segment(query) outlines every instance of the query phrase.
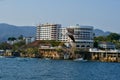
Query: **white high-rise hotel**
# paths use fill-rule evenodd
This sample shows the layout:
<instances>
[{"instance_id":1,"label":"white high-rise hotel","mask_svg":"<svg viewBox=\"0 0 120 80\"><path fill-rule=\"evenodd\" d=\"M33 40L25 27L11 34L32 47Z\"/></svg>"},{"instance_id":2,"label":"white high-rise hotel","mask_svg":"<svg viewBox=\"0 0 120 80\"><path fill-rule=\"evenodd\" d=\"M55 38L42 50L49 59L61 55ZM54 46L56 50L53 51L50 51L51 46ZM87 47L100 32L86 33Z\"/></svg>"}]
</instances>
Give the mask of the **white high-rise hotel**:
<instances>
[{"instance_id":1,"label":"white high-rise hotel","mask_svg":"<svg viewBox=\"0 0 120 80\"><path fill-rule=\"evenodd\" d=\"M76 47L79 48L88 48L93 47L93 36L94 38L93 33L93 27L91 26L81 26L79 25L66 27L65 29L65 27L61 27L61 25L59 24L50 24L46 23L48 24L41 24L38 26L37 27L36 40L53 40L65 42L71 42L69 43L73 42L76 43Z\"/></svg>"},{"instance_id":2,"label":"white high-rise hotel","mask_svg":"<svg viewBox=\"0 0 120 80\"><path fill-rule=\"evenodd\" d=\"M91 26L83 26L77 25L75 26L69 26L71 27L67 28L69 34L71 34L69 35L73 37L73 40L72 41L76 43L76 47L79 48L92 48L93 46L93 37L94 39L93 31L93 27Z\"/></svg>"},{"instance_id":3,"label":"white high-rise hotel","mask_svg":"<svg viewBox=\"0 0 120 80\"><path fill-rule=\"evenodd\" d=\"M50 24L46 23L48 24L41 24L37 26L36 40L58 40L59 28L62 26L59 24Z\"/></svg>"}]
</instances>

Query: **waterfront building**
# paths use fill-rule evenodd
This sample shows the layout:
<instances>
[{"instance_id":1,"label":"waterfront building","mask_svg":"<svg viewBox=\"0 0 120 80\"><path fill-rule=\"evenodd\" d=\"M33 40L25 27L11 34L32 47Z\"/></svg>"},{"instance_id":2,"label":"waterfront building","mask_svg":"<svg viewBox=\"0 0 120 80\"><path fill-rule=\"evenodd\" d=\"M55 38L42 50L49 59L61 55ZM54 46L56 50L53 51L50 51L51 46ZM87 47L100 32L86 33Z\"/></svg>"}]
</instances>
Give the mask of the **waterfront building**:
<instances>
[{"instance_id":1,"label":"waterfront building","mask_svg":"<svg viewBox=\"0 0 120 80\"><path fill-rule=\"evenodd\" d=\"M12 50L10 49L6 49L5 52L4 56L12 56Z\"/></svg>"},{"instance_id":2,"label":"waterfront building","mask_svg":"<svg viewBox=\"0 0 120 80\"><path fill-rule=\"evenodd\" d=\"M104 49L115 49L115 44L114 44L111 42L99 42L98 47Z\"/></svg>"},{"instance_id":3,"label":"waterfront building","mask_svg":"<svg viewBox=\"0 0 120 80\"><path fill-rule=\"evenodd\" d=\"M61 25L59 24L50 24L46 23L48 24L41 24L38 26L37 27L36 40L55 40L57 41L66 42L71 44L72 42L76 44L74 45L78 48L92 48L93 46L93 36L94 38L93 31L93 27L91 26L80 26L80 25L65 27L61 27Z\"/></svg>"},{"instance_id":4,"label":"waterfront building","mask_svg":"<svg viewBox=\"0 0 120 80\"><path fill-rule=\"evenodd\" d=\"M27 44L31 43L35 41L35 38L33 37L26 37L25 40L26 44Z\"/></svg>"},{"instance_id":5,"label":"waterfront building","mask_svg":"<svg viewBox=\"0 0 120 80\"><path fill-rule=\"evenodd\" d=\"M53 47L49 44L45 45L40 45L39 52L42 58L56 59L60 59L61 55L61 53L57 51L58 48L57 47Z\"/></svg>"},{"instance_id":6,"label":"waterfront building","mask_svg":"<svg viewBox=\"0 0 120 80\"><path fill-rule=\"evenodd\" d=\"M59 29L59 35L58 40L62 42L69 42L70 40L69 36L67 34L68 32L66 27L62 27L60 28Z\"/></svg>"},{"instance_id":7,"label":"waterfront building","mask_svg":"<svg viewBox=\"0 0 120 80\"><path fill-rule=\"evenodd\" d=\"M91 55L91 60L97 60L107 62L120 62L120 50L115 50L117 49L111 50L103 50L92 48L90 49L89 50L89 51Z\"/></svg>"},{"instance_id":8,"label":"waterfront building","mask_svg":"<svg viewBox=\"0 0 120 80\"><path fill-rule=\"evenodd\" d=\"M70 26L67 28L69 37L71 38L71 42L75 43L76 48L92 48L93 46L93 37L94 39L93 30L93 26L81 26L77 24L76 26Z\"/></svg>"},{"instance_id":9,"label":"waterfront building","mask_svg":"<svg viewBox=\"0 0 120 80\"><path fill-rule=\"evenodd\" d=\"M17 40L13 40L13 41L8 40L7 43L11 45L14 45L12 44L19 42Z\"/></svg>"},{"instance_id":10,"label":"waterfront building","mask_svg":"<svg viewBox=\"0 0 120 80\"><path fill-rule=\"evenodd\" d=\"M37 26L36 40L58 40L59 28L62 26L59 24L51 24L45 23L47 24L41 24Z\"/></svg>"},{"instance_id":11,"label":"waterfront building","mask_svg":"<svg viewBox=\"0 0 120 80\"><path fill-rule=\"evenodd\" d=\"M4 54L5 52L5 50L0 50L0 56Z\"/></svg>"}]
</instances>

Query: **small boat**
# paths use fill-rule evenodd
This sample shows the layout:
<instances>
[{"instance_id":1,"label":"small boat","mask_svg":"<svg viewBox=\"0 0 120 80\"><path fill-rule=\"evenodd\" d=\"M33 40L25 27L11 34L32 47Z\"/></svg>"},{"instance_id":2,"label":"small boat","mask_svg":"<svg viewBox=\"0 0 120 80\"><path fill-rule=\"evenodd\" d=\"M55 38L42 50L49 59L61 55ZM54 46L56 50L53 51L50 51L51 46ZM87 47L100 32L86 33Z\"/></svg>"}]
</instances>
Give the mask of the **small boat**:
<instances>
[{"instance_id":1,"label":"small boat","mask_svg":"<svg viewBox=\"0 0 120 80\"><path fill-rule=\"evenodd\" d=\"M51 60L51 58L43 58L46 60Z\"/></svg>"},{"instance_id":2,"label":"small boat","mask_svg":"<svg viewBox=\"0 0 120 80\"><path fill-rule=\"evenodd\" d=\"M76 58L78 59L74 59L74 61L83 61L83 62L88 60L84 60L83 58Z\"/></svg>"},{"instance_id":3,"label":"small boat","mask_svg":"<svg viewBox=\"0 0 120 80\"><path fill-rule=\"evenodd\" d=\"M0 58L6 58L4 56L0 56Z\"/></svg>"}]
</instances>

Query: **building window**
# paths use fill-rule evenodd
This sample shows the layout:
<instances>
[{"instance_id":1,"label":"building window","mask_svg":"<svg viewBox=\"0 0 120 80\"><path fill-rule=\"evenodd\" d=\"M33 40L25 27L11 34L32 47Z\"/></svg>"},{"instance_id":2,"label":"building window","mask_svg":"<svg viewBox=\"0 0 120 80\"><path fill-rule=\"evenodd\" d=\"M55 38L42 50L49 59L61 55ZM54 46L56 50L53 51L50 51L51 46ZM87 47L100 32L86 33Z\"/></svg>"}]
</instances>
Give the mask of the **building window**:
<instances>
[{"instance_id":1,"label":"building window","mask_svg":"<svg viewBox=\"0 0 120 80\"><path fill-rule=\"evenodd\" d=\"M87 45L87 48L91 47L89 46L91 45Z\"/></svg>"},{"instance_id":2,"label":"building window","mask_svg":"<svg viewBox=\"0 0 120 80\"><path fill-rule=\"evenodd\" d=\"M76 47L81 47L78 45L76 45Z\"/></svg>"},{"instance_id":3,"label":"building window","mask_svg":"<svg viewBox=\"0 0 120 80\"><path fill-rule=\"evenodd\" d=\"M86 45L81 45L82 48L86 47L84 46Z\"/></svg>"}]
</instances>

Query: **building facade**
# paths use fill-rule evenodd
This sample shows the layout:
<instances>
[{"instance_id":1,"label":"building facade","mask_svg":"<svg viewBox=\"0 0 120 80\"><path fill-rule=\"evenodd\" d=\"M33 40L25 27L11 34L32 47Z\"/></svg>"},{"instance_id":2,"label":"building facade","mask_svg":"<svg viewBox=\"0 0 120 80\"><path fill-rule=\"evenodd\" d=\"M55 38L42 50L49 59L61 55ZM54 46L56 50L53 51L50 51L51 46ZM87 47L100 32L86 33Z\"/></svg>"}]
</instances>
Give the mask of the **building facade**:
<instances>
[{"instance_id":1,"label":"building facade","mask_svg":"<svg viewBox=\"0 0 120 80\"><path fill-rule=\"evenodd\" d=\"M50 24L46 23L48 24L41 24L38 26L37 27L36 40L53 40L71 43L73 43L71 42L75 43L77 48L92 48L93 46L93 37L94 39L93 32L93 27L91 26L80 26L80 25L65 27L61 27L61 25L59 24Z\"/></svg>"},{"instance_id":2,"label":"building facade","mask_svg":"<svg viewBox=\"0 0 120 80\"><path fill-rule=\"evenodd\" d=\"M72 35L71 39L76 45L77 48L92 48L93 46L93 37L94 39L93 32L93 27L91 26L85 26L75 25L77 26L72 26L68 27L68 33L71 37Z\"/></svg>"},{"instance_id":3,"label":"building facade","mask_svg":"<svg viewBox=\"0 0 120 80\"><path fill-rule=\"evenodd\" d=\"M25 40L26 45L27 44L31 43L35 41L35 38L33 37L26 37Z\"/></svg>"},{"instance_id":4,"label":"building facade","mask_svg":"<svg viewBox=\"0 0 120 80\"><path fill-rule=\"evenodd\" d=\"M41 24L38 26L37 27L36 40L58 40L59 28L62 26L59 24L50 24L46 23L48 24Z\"/></svg>"},{"instance_id":5,"label":"building facade","mask_svg":"<svg viewBox=\"0 0 120 80\"><path fill-rule=\"evenodd\" d=\"M58 40L62 42L69 42L70 40L69 36L67 34L68 32L66 27L62 27L60 28L59 29L59 35Z\"/></svg>"},{"instance_id":6,"label":"building facade","mask_svg":"<svg viewBox=\"0 0 120 80\"><path fill-rule=\"evenodd\" d=\"M114 44L111 42L99 42L98 47L102 49L113 49L114 51L115 48L115 44Z\"/></svg>"}]
</instances>

